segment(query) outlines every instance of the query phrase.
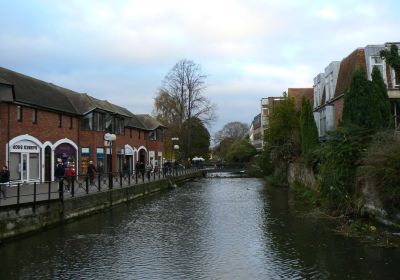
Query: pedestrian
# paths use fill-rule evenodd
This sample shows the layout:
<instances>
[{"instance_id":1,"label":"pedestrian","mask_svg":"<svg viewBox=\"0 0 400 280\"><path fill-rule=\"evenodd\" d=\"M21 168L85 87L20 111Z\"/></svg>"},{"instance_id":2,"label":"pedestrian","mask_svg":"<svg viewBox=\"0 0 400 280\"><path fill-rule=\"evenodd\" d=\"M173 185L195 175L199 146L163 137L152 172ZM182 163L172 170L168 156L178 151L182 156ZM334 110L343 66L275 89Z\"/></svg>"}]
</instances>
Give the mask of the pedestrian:
<instances>
[{"instance_id":1,"label":"pedestrian","mask_svg":"<svg viewBox=\"0 0 400 280\"><path fill-rule=\"evenodd\" d=\"M65 174L68 183L66 188L68 192L71 190L71 187L75 178L76 174L75 170L75 166L73 162L71 162L68 164L68 168L65 170Z\"/></svg>"},{"instance_id":2,"label":"pedestrian","mask_svg":"<svg viewBox=\"0 0 400 280\"><path fill-rule=\"evenodd\" d=\"M97 169L98 175L100 179L100 183L103 179L104 168L103 163L100 159L100 161L98 161L98 165Z\"/></svg>"},{"instance_id":3,"label":"pedestrian","mask_svg":"<svg viewBox=\"0 0 400 280\"><path fill-rule=\"evenodd\" d=\"M1 172L0 173L0 188L1 194L2 194L5 199L6 197L6 189L7 183L9 183L10 174L7 166L4 166Z\"/></svg>"},{"instance_id":4,"label":"pedestrian","mask_svg":"<svg viewBox=\"0 0 400 280\"><path fill-rule=\"evenodd\" d=\"M140 162L140 172L143 179L144 179L145 170L145 166L144 162Z\"/></svg>"},{"instance_id":5,"label":"pedestrian","mask_svg":"<svg viewBox=\"0 0 400 280\"><path fill-rule=\"evenodd\" d=\"M123 173L124 177L128 177L130 174L130 168L129 164L127 160L125 160L123 166Z\"/></svg>"},{"instance_id":6,"label":"pedestrian","mask_svg":"<svg viewBox=\"0 0 400 280\"><path fill-rule=\"evenodd\" d=\"M56 181L61 181L63 177L65 172L62 161L60 160L62 159L59 159L55 170L55 173L54 173Z\"/></svg>"},{"instance_id":7,"label":"pedestrian","mask_svg":"<svg viewBox=\"0 0 400 280\"><path fill-rule=\"evenodd\" d=\"M89 178L89 181L90 185L93 185L94 181L95 174L96 172L96 168L93 162L94 161L89 161L88 170L87 169L87 174Z\"/></svg>"},{"instance_id":8,"label":"pedestrian","mask_svg":"<svg viewBox=\"0 0 400 280\"><path fill-rule=\"evenodd\" d=\"M150 181L151 172L153 168L151 163L149 162L146 166L146 171L148 180Z\"/></svg>"},{"instance_id":9,"label":"pedestrian","mask_svg":"<svg viewBox=\"0 0 400 280\"><path fill-rule=\"evenodd\" d=\"M137 178L140 172L140 163L138 160L135 165L135 169L136 177Z\"/></svg>"}]
</instances>

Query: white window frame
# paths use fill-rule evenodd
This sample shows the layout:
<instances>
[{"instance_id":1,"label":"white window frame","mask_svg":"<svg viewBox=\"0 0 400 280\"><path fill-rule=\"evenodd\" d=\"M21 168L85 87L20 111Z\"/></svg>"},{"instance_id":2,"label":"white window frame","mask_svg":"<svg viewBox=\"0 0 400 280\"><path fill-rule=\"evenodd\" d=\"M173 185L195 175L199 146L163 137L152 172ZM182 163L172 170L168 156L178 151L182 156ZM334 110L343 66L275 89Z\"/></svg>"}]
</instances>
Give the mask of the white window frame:
<instances>
[{"instance_id":1,"label":"white window frame","mask_svg":"<svg viewBox=\"0 0 400 280\"><path fill-rule=\"evenodd\" d=\"M383 59L378 55L371 55L370 58L370 73L369 77L371 81L372 79L372 71L374 66L382 66L382 71L381 73L384 81L387 85L386 69L385 65L385 60ZM375 64L374 59L377 58L377 57L381 59L382 63L376 63Z\"/></svg>"},{"instance_id":2,"label":"white window frame","mask_svg":"<svg viewBox=\"0 0 400 280\"><path fill-rule=\"evenodd\" d=\"M396 81L396 75L394 70L391 66L391 74L392 84L394 88L398 88L400 87L400 83L399 85Z\"/></svg>"}]
</instances>

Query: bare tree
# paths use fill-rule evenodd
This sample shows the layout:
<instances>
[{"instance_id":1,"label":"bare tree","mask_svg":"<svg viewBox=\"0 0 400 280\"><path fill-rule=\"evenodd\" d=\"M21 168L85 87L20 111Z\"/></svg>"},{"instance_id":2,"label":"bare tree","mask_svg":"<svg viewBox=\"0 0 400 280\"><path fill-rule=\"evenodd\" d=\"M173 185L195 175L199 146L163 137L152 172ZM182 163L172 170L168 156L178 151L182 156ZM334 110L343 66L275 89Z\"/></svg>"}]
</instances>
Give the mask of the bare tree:
<instances>
[{"instance_id":1,"label":"bare tree","mask_svg":"<svg viewBox=\"0 0 400 280\"><path fill-rule=\"evenodd\" d=\"M169 126L176 126L180 130L184 122L191 122L192 119L198 119L208 125L217 118L215 114L216 109L215 105L204 95L206 75L203 74L199 65L190 60L183 59L176 63L164 78L163 82L158 94L155 99L155 108L154 113ZM187 138L180 141L187 141L185 144L187 151L183 151L185 156L190 156L191 145L190 132Z\"/></svg>"},{"instance_id":2,"label":"bare tree","mask_svg":"<svg viewBox=\"0 0 400 280\"><path fill-rule=\"evenodd\" d=\"M226 124L225 124L223 128L220 131L216 132L214 137L215 141L219 143L225 139L230 139L237 140L242 139L247 135L249 131L249 127L247 124L239 122L231 122Z\"/></svg>"}]
</instances>

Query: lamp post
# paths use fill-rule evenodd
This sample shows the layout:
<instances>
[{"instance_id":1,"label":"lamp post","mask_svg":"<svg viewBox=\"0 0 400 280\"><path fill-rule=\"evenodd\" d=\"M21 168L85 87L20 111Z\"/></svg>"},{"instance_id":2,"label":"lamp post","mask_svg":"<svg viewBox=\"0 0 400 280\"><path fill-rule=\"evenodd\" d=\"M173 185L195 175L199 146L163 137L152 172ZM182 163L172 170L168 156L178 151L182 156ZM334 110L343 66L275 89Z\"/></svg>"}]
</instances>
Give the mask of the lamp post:
<instances>
[{"instance_id":1,"label":"lamp post","mask_svg":"<svg viewBox=\"0 0 400 280\"><path fill-rule=\"evenodd\" d=\"M106 145L104 146L109 146L110 152L110 163L108 167L109 171L109 187L111 190L113 186L112 171L112 145L113 143L116 139L116 135L114 134L106 133L104 136L105 143Z\"/></svg>"},{"instance_id":2,"label":"lamp post","mask_svg":"<svg viewBox=\"0 0 400 280\"><path fill-rule=\"evenodd\" d=\"M176 157L175 150L178 150L179 149L179 145L175 144L174 145L174 141L179 141L179 138L177 137L172 137L171 139L173 146L172 144L173 152L173 157L176 162Z\"/></svg>"}]
</instances>

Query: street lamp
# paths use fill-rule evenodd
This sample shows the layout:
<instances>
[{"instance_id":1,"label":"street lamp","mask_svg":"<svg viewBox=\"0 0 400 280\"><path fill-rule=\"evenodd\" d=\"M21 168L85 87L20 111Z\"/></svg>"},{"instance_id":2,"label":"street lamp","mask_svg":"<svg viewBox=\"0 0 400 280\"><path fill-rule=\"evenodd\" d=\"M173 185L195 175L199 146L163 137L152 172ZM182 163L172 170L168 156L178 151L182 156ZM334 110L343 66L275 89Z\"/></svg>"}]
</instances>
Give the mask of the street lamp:
<instances>
[{"instance_id":1,"label":"street lamp","mask_svg":"<svg viewBox=\"0 0 400 280\"><path fill-rule=\"evenodd\" d=\"M112 176L112 144L116 139L116 135L114 134L107 133L104 135L105 145L105 146L109 146L110 152L110 156L109 171L109 187L111 190L112 186L112 181L113 183Z\"/></svg>"},{"instance_id":2,"label":"street lamp","mask_svg":"<svg viewBox=\"0 0 400 280\"><path fill-rule=\"evenodd\" d=\"M176 162L176 157L175 150L178 150L179 149L179 145L174 144L173 145L174 141L179 141L179 138L177 137L172 137L171 139L173 146L173 157Z\"/></svg>"}]
</instances>

